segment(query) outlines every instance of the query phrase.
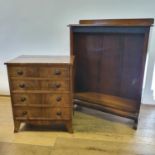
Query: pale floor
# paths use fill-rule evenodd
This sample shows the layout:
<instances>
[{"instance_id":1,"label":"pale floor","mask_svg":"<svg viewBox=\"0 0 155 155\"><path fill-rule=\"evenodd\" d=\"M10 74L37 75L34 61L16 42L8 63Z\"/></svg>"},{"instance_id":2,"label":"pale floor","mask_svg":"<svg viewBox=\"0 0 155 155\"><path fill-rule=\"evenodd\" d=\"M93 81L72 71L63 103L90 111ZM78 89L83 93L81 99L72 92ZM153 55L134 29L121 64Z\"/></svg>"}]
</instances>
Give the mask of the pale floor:
<instances>
[{"instance_id":1,"label":"pale floor","mask_svg":"<svg viewBox=\"0 0 155 155\"><path fill-rule=\"evenodd\" d=\"M70 134L63 129L63 131L44 130L42 131L37 128L22 127L19 133L13 134L13 124L10 99L9 97L0 97L0 155L64 155L88 155L128 155L155 155L155 107L149 106L142 106L141 110L140 117L139 125L137 130L132 130L132 121L130 120L95 111L86 109L83 110L83 113L79 112L75 112L73 119L73 123L74 133Z\"/></svg>"}]
</instances>

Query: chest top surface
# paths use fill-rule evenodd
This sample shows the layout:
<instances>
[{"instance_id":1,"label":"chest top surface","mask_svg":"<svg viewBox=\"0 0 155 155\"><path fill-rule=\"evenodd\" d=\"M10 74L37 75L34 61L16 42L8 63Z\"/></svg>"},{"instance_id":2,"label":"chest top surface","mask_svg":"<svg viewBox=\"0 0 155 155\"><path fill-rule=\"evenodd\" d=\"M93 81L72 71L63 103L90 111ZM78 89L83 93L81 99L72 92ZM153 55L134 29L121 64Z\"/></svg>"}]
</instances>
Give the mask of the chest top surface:
<instances>
[{"instance_id":1,"label":"chest top surface","mask_svg":"<svg viewBox=\"0 0 155 155\"><path fill-rule=\"evenodd\" d=\"M53 56L49 55L51 56L47 55L22 55L20 56L15 58L11 60L6 62L5 64L57 64L68 65L72 65L74 60L74 56Z\"/></svg>"}]
</instances>

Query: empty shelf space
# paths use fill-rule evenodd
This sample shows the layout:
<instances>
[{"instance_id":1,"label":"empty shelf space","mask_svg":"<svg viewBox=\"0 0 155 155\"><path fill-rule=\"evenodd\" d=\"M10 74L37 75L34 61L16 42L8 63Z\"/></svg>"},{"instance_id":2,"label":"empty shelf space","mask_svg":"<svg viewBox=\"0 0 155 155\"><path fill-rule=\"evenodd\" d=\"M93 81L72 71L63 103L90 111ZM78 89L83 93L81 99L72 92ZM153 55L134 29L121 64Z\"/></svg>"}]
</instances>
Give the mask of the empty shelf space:
<instances>
[{"instance_id":1,"label":"empty shelf space","mask_svg":"<svg viewBox=\"0 0 155 155\"><path fill-rule=\"evenodd\" d=\"M105 94L101 93L89 92L81 92L79 93L75 93L74 98L75 99L87 102L93 104L100 105L105 107L114 108L119 110L123 110L127 112L136 112L137 107L139 106L139 102L138 102L134 100L124 98L110 95Z\"/></svg>"}]
</instances>

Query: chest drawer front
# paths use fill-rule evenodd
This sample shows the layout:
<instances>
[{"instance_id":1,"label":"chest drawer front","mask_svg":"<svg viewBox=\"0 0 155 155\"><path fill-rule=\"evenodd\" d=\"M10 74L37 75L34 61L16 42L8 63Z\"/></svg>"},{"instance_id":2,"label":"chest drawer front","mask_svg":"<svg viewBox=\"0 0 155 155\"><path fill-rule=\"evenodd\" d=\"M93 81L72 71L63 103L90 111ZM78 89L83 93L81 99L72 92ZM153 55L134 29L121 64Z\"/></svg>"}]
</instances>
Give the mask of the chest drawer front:
<instances>
[{"instance_id":1,"label":"chest drawer front","mask_svg":"<svg viewBox=\"0 0 155 155\"><path fill-rule=\"evenodd\" d=\"M55 81L51 80L14 80L16 79L12 80L12 89L15 90L44 90L59 91L69 91L70 89L69 84L69 80L64 80L66 81L60 80L53 80Z\"/></svg>"},{"instance_id":2,"label":"chest drawer front","mask_svg":"<svg viewBox=\"0 0 155 155\"><path fill-rule=\"evenodd\" d=\"M21 78L22 77L38 77L39 75L39 71L38 67L30 66L9 66L8 68L8 72L10 77L17 77Z\"/></svg>"},{"instance_id":3,"label":"chest drawer front","mask_svg":"<svg viewBox=\"0 0 155 155\"><path fill-rule=\"evenodd\" d=\"M71 119L72 115L71 117L71 109L69 108L33 108L23 107L19 107L14 110L14 114L16 119L22 119L20 120L24 119L31 120L35 119L40 120L38 119L43 120L43 119L46 120L67 120Z\"/></svg>"},{"instance_id":4,"label":"chest drawer front","mask_svg":"<svg viewBox=\"0 0 155 155\"><path fill-rule=\"evenodd\" d=\"M59 91L69 91L70 89L70 85L69 80L45 80L47 81L42 81L41 89L44 90Z\"/></svg>"},{"instance_id":5,"label":"chest drawer front","mask_svg":"<svg viewBox=\"0 0 155 155\"><path fill-rule=\"evenodd\" d=\"M43 109L41 108L36 108L22 107L16 107L15 111L14 109L15 113L14 111L15 115L15 117L18 118L25 119L23 118L27 119L36 118L41 118L43 115Z\"/></svg>"},{"instance_id":6,"label":"chest drawer front","mask_svg":"<svg viewBox=\"0 0 155 155\"><path fill-rule=\"evenodd\" d=\"M28 109L29 108L25 107L16 108L18 107L14 108L14 114L15 118L28 119Z\"/></svg>"},{"instance_id":7,"label":"chest drawer front","mask_svg":"<svg viewBox=\"0 0 155 155\"><path fill-rule=\"evenodd\" d=\"M21 106L28 105L41 105L42 103L42 94L27 94L21 93L19 94L13 94L12 97L13 100L13 104Z\"/></svg>"},{"instance_id":8,"label":"chest drawer front","mask_svg":"<svg viewBox=\"0 0 155 155\"><path fill-rule=\"evenodd\" d=\"M53 94L33 94L35 93L30 94L18 93L20 94L16 93L18 94L14 94L12 95L13 103L14 105L19 106L42 106L43 108L47 106L52 107L71 107L72 105L71 106L71 101L70 94L55 93Z\"/></svg>"},{"instance_id":9,"label":"chest drawer front","mask_svg":"<svg viewBox=\"0 0 155 155\"><path fill-rule=\"evenodd\" d=\"M20 77L18 78L25 77L34 77L51 78L68 78L69 76L69 67L64 67L45 66L41 67L43 66L38 67L40 66L9 66L8 68L8 72L10 77Z\"/></svg>"},{"instance_id":10,"label":"chest drawer front","mask_svg":"<svg viewBox=\"0 0 155 155\"><path fill-rule=\"evenodd\" d=\"M44 102L43 103L47 105L51 105L53 107L71 107L72 106L71 103L71 98L69 94L48 94L44 96Z\"/></svg>"},{"instance_id":11,"label":"chest drawer front","mask_svg":"<svg viewBox=\"0 0 155 155\"><path fill-rule=\"evenodd\" d=\"M68 78L69 76L69 68L67 67L58 67L50 66L48 67L40 67L40 73L39 71L40 75L38 76L42 77L57 78Z\"/></svg>"},{"instance_id":12,"label":"chest drawer front","mask_svg":"<svg viewBox=\"0 0 155 155\"><path fill-rule=\"evenodd\" d=\"M15 90L40 90L40 81L34 80L13 80L11 81L12 85L12 89Z\"/></svg>"},{"instance_id":13,"label":"chest drawer front","mask_svg":"<svg viewBox=\"0 0 155 155\"><path fill-rule=\"evenodd\" d=\"M71 119L71 108L44 108L43 111L43 117L47 118L51 118L55 120L67 120Z\"/></svg>"}]
</instances>

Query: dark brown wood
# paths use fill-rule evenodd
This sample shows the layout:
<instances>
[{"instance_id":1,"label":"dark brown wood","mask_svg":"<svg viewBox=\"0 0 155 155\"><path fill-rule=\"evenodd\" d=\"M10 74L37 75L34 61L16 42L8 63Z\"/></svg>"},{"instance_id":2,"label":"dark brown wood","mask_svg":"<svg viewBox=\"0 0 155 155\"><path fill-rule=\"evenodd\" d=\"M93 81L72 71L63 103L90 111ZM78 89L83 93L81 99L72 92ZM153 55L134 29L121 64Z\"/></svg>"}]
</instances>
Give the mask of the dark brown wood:
<instances>
[{"instance_id":1,"label":"dark brown wood","mask_svg":"<svg viewBox=\"0 0 155 155\"><path fill-rule=\"evenodd\" d=\"M55 78L62 78L60 77L64 78L69 76L69 67L63 67L65 68L61 67L57 66L58 67L44 66L40 67L36 66L35 67L30 65L29 66L25 66L19 65L21 66L17 65L19 66L10 66L9 69L9 76L14 77L19 77L17 78L23 77L21 78L26 77L39 77L43 78L42 77L46 78L50 77Z\"/></svg>"},{"instance_id":2,"label":"dark brown wood","mask_svg":"<svg viewBox=\"0 0 155 155\"><path fill-rule=\"evenodd\" d=\"M42 107L46 106L47 107L71 107L70 100L70 94L68 93L69 94L59 93L54 93L46 94L48 93L37 94L33 95L35 94L17 93L15 94L13 94L13 100L14 106L34 106L38 107L36 106ZM41 103L44 102L44 104Z\"/></svg>"},{"instance_id":3,"label":"dark brown wood","mask_svg":"<svg viewBox=\"0 0 155 155\"><path fill-rule=\"evenodd\" d=\"M21 56L7 62L8 75L10 87L10 91L12 104L12 108L14 121L14 132L18 132L20 127L20 123L23 122L30 124L39 125L44 125L52 123L65 123L69 132L73 132L72 127L72 99L73 95L72 90L72 71L74 58L67 56L59 56L55 57L47 56Z\"/></svg>"},{"instance_id":4,"label":"dark brown wood","mask_svg":"<svg viewBox=\"0 0 155 155\"><path fill-rule=\"evenodd\" d=\"M144 71L147 49L150 27L153 23L155 19L148 18L150 19L117 19L95 20L80 20L80 24L70 25L71 43L71 49L70 54L75 56L75 81L74 83L75 99L77 99L81 102L84 101L83 107L87 101L87 107L90 102L91 103L91 107L102 106L105 111L114 114L120 115L124 117L130 118L134 120L138 120L139 111L141 102L141 98L142 86ZM111 100L113 96L117 97L122 98L122 101L116 100L116 102ZM94 93L91 95L87 95L86 100L82 98L86 93ZM100 96L100 99L98 101L96 96ZM112 96L107 98L105 95ZM128 103L127 100L133 101ZM136 123L139 121L135 121Z\"/></svg>"},{"instance_id":5,"label":"dark brown wood","mask_svg":"<svg viewBox=\"0 0 155 155\"><path fill-rule=\"evenodd\" d=\"M145 19L99 19L81 20L78 22L81 24L77 25L79 24L73 24L69 26L90 26L94 25L99 26L151 26L153 24L154 20L153 18L147 18Z\"/></svg>"},{"instance_id":6,"label":"dark brown wood","mask_svg":"<svg viewBox=\"0 0 155 155\"><path fill-rule=\"evenodd\" d=\"M15 120L14 121L14 133L17 133L18 132L20 127L21 121Z\"/></svg>"},{"instance_id":7,"label":"dark brown wood","mask_svg":"<svg viewBox=\"0 0 155 155\"><path fill-rule=\"evenodd\" d=\"M80 93L75 93L74 98L76 98L76 99L92 103L107 107L108 107L120 110L128 112L136 112L136 110L139 104L137 101L133 100L120 97L116 96L108 95L102 93L88 92L84 92ZM127 104L124 104L125 103Z\"/></svg>"},{"instance_id":8,"label":"dark brown wood","mask_svg":"<svg viewBox=\"0 0 155 155\"><path fill-rule=\"evenodd\" d=\"M71 133L73 133L73 130L72 125L70 121L69 120L66 124L66 126L67 130Z\"/></svg>"},{"instance_id":9,"label":"dark brown wood","mask_svg":"<svg viewBox=\"0 0 155 155\"><path fill-rule=\"evenodd\" d=\"M74 103L77 104L79 106L83 106L85 107L94 109L109 113L123 117L135 120L137 117L136 112L134 115L129 112L124 111L109 107L104 106L97 104L95 104L92 102L85 101L76 99L75 98Z\"/></svg>"}]
</instances>

